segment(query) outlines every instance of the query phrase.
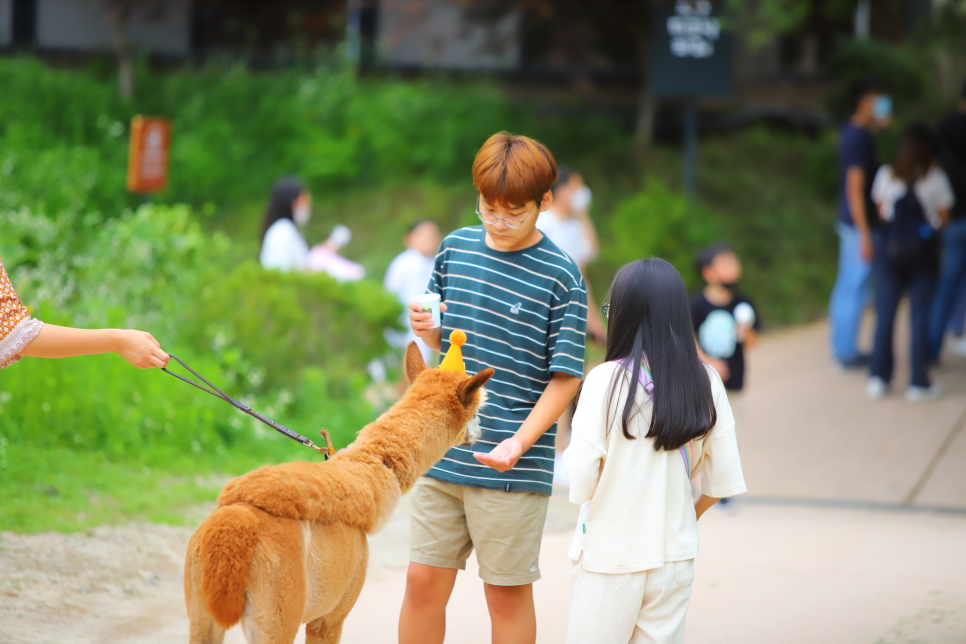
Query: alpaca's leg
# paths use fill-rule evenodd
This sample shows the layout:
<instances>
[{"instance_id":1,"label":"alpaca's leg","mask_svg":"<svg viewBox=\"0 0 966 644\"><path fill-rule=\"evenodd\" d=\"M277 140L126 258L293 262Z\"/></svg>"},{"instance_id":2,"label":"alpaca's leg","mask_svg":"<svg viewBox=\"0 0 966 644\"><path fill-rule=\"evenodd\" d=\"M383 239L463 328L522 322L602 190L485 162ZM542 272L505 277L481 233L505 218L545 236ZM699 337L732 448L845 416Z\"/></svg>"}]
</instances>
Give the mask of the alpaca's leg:
<instances>
[{"instance_id":1,"label":"alpaca's leg","mask_svg":"<svg viewBox=\"0 0 966 644\"><path fill-rule=\"evenodd\" d=\"M367 567L368 551L367 546L364 541L360 554L360 563L351 581L337 606L329 613L308 623L306 627L306 644L336 644L340 641L344 622L354 606L364 585Z\"/></svg>"},{"instance_id":2,"label":"alpaca's leg","mask_svg":"<svg viewBox=\"0 0 966 644\"><path fill-rule=\"evenodd\" d=\"M303 532L299 521L274 518L264 524L252 561L242 625L248 644L292 644L300 627L305 604L305 577Z\"/></svg>"},{"instance_id":3,"label":"alpaca's leg","mask_svg":"<svg viewBox=\"0 0 966 644\"><path fill-rule=\"evenodd\" d=\"M189 644L221 644L224 638L225 630L214 621L204 605L204 599L200 591L200 579L201 567L198 553L190 549L186 561L184 581L185 598L189 619Z\"/></svg>"},{"instance_id":4,"label":"alpaca's leg","mask_svg":"<svg viewBox=\"0 0 966 644\"><path fill-rule=\"evenodd\" d=\"M189 613L189 644L222 644L226 631L214 621L208 613L203 610L197 614Z\"/></svg>"}]
</instances>

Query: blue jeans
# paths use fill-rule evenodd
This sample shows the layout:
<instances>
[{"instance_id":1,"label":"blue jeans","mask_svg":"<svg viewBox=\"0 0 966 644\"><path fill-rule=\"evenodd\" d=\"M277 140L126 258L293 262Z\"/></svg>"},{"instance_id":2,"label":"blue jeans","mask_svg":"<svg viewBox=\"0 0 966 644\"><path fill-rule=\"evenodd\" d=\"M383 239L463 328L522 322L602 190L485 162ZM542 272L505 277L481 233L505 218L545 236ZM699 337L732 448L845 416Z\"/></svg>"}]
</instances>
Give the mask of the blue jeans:
<instances>
[{"instance_id":1,"label":"blue jeans","mask_svg":"<svg viewBox=\"0 0 966 644\"><path fill-rule=\"evenodd\" d=\"M964 278L958 293L955 299L947 321L946 332L959 336L963 336L966 331L966 278Z\"/></svg>"},{"instance_id":2,"label":"blue jeans","mask_svg":"<svg viewBox=\"0 0 966 644\"><path fill-rule=\"evenodd\" d=\"M956 306L957 300L963 300L963 291L966 286L966 219L958 219L949 223L942 233L942 260L939 280L932 306L928 337L930 361L938 360L941 350L944 335L948 327L961 334L963 327L961 306Z\"/></svg>"},{"instance_id":3,"label":"blue jeans","mask_svg":"<svg viewBox=\"0 0 966 644\"><path fill-rule=\"evenodd\" d=\"M871 264L865 262L860 256L859 233L854 227L838 222L836 226L840 241L838 273L831 297L829 312L831 328L831 342L833 357L839 360L848 360L856 357L860 353L857 346L857 338L863 310L870 297L870 286Z\"/></svg>"},{"instance_id":4,"label":"blue jeans","mask_svg":"<svg viewBox=\"0 0 966 644\"><path fill-rule=\"evenodd\" d=\"M875 300L876 323L873 349L870 365L870 375L878 377L887 383L891 382L894 369L894 326L896 314L903 291L909 291L911 327L910 341L911 371L910 385L916 387L929 387L928 366L928 334L930 313L936 281L935 266L911 269L897 269L884 259L885 251L881 240L877 240L875 251Z\"/></svg>"}]
</instances>

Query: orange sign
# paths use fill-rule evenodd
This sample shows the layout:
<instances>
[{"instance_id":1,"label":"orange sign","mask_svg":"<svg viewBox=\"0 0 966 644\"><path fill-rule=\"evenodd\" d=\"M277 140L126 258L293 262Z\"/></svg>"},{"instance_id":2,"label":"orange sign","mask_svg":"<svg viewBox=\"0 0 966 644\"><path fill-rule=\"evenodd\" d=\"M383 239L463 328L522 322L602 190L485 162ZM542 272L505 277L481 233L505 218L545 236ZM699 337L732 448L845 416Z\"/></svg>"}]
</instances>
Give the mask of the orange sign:
<instances>
[{"instance_id":1,"label":"orange sign","mask_svg":"<svg viewBox=\"0 0 966 644\"><path fill-rule=\"evenodd\" d=\"M162 191L166 185L170 134L170 121L164 118L137 116L132 119L130 135L129 162L127 184L129 192L142 193Z\"/></svg>"}]
</instances>

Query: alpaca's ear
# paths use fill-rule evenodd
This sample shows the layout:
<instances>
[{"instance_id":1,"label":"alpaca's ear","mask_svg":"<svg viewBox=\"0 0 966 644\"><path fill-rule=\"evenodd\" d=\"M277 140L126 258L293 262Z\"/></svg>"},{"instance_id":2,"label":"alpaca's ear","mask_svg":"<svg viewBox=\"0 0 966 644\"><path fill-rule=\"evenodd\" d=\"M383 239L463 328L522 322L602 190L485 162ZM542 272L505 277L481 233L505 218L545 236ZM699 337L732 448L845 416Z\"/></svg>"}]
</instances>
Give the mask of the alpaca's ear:
<instances>
[{"instance_id":1,"label":"alpaca's ear","mask_svg":"<svg viewBox=\"0 0 966 644\"><path fill-rule=\"evenodd\" d=\"M467 380L459 384L457 388L457 395L464 407L468 407L475 393L494 375L495 371L490 367L481 371Z\"/></svg>"},{"instance_id":2,"label":"alpaca's ear","mask_svg":"<svg viewBox=\"0 0 966 644\"><path fill-rule=\"evenodd\" d=\"M407 347L405 355L405 367L404 371L409 384L412 384L420 373L426 369L426 365L419 349L415 341L410 341Z\"/></svg>"}]
</instances>

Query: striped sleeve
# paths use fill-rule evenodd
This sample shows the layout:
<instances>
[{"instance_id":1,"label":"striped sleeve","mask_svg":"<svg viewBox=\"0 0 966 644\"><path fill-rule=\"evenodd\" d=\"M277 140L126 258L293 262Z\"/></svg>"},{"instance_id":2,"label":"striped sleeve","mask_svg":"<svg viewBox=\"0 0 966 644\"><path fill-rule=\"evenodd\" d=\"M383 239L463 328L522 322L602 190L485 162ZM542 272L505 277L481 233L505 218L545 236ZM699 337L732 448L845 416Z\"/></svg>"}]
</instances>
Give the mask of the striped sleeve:
<instances>
[{"instance_id":1,"label":"striped sleeve","mask_svg":"<svg viewBox=\"0 0 966 644\"><path fill-rule=\"evenodd\" d=\"M444 259L446 251L446 239L444 239L439 248L435 257L433 271L426 288L427 293L439 294L441 297L441 301L445 301L446 294L442 287L442 283L444 266Z\"/></svg>"},{"instance_id":2,"label":"striped sleeve","mask_svg":"<svg viewBox=\"0 0 966 644\"><path fill-rule=\"evenodd\" d=\"M566 289L560 295L560 303L551 310L549 341L549 351L551 358L549 371L564 373L578 377L583 377L583 370L587 313L587 292L581 276L574 285Z\"/></svg>"}]
</instances>

